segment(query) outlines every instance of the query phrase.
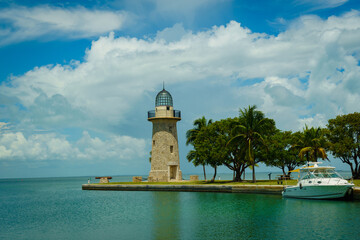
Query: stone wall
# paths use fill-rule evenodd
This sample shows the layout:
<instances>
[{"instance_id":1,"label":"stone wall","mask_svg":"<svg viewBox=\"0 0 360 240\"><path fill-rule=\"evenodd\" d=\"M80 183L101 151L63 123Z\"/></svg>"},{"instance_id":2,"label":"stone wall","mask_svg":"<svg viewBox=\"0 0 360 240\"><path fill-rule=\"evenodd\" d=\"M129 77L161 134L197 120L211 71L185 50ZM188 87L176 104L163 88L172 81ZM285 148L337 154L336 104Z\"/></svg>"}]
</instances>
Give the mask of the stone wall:
<instances>
[{"instance_id":1,"label":"stone wall","mask_svg":"<svg viewBox=\"0 0 360 240\"><path fill-rule=\"evenodd\" d=\"M100 180L99 184L100 183L109 183L109 179L105 177L101 177Z\"/></svg>"},{"instance_id":2,"label":"stone wall","mask_svg":"<svg viewBox=\"0 0 360 240\"><path fill-rule=\"evenodd\" d=\"M132 179L133 182L141 182L142 181L142 177L140 176L134 176Z\"/></svg>"},{"instance_id":3,"label":"stone wall","mask_svg":"<svg viewBox=\"0 0 360 240\"><path fill-rule=\"evenodd\" d=\"M176 122L180 119L170 118L164 118L160 119L152 119L153 127L152 146L151 169L148 181L165 182L170 180L169 170L170 172L170 166L177 166L176 181L182 180L181 175L179 157L179 152L177 135L177 131Z\"/></svg>"},{"instance_id":4,"label":"stone wall","mask_svg":"<svg viewBox=\"0 0 360 240\"><path fill-rule=\"evenodd\" d=\"M190 181L199 181L199 176L197 175L190 175Z\"/></svg>"},{"instance_id":5,"label":"stone wall","mask_svg":"<svg viewBox=\"0 0 360 240\"><path fill-rule=\"evenodd\" d=\"M162 170L151 170L149 175L148 180L150 182L168 182L168 171Z\"/></svg>"},{"instance_id":6,"label":"stone wall","mask_svg":"<svg viewBox=\"0 0 360 240\"><path fill-rule=\"evenodd\" d=\"M174 110L172 106L157 106L155 109L155 117L174 117L173 110Z\"/></svg>"}]
</instances>

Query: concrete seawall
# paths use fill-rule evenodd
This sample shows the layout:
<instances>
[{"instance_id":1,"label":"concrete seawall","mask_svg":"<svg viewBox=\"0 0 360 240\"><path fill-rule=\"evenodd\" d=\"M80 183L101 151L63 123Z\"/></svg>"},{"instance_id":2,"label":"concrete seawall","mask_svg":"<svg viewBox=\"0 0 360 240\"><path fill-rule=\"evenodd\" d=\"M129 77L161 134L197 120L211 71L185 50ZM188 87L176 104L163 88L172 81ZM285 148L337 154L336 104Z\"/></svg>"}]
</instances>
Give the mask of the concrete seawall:
<instances>
[{"instance_id":1,"label":"concrete seawall","mask_svg":"<svg viewBox=\"0 0 360 240\"><path fill-rule=\"evenodd\" d=\"M137 185L129 184L83 184L82 187L83 190L93 190L128 191L168 191L191 192L211 192L234 193L250 193L273 194L281 194L283 187L282 185L145 185L141 184Z\"/></svg>"},{"instance_id":2,"label":"concrete seawall","mask_svg":"<svg viewBox=\"0 0 360 240\"><path fill-rule=\"evenodd\" d=\"M231 193L247 193L268 194L272 194L281 195L284 187L286 186L281 185L189 185L156 185L148 184L150 185L140 184L139 185L133 184L82 184L82 190L94 190L117 191L166 191L189 192L208 192ZM353 189L352 198L355 200L360 200L360 187L354 187Z\"/></svg>"},{"instance_id":3,"label":"concrete seawall","mask_svg":"<svg viewBox=\"0 0 360 240\"><path fill-rule=\"evenodd\" d=\"M353 187L352 199L353 198L355 200L360 200L360 187Z\"/></svg>"}]
</instances>

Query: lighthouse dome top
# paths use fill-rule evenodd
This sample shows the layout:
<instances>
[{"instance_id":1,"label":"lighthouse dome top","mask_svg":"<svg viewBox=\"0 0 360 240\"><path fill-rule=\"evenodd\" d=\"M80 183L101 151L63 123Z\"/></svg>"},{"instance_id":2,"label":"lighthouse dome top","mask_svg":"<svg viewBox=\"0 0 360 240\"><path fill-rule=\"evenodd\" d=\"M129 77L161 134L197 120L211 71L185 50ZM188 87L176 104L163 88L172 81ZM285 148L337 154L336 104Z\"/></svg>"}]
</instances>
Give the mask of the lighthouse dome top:
<instances>
[{"instance_id":1,"label":"lighthouse dome top","mask_svg":"<svg viewBox=\"0 0 360 240\"><path fill-rule=\"evenodd\" d=\"M158 106L173 106L173 101L172 97L170 93L164 89L158 93L156 97L155 104L156 108Z\"/></svg>"}]
</instances>

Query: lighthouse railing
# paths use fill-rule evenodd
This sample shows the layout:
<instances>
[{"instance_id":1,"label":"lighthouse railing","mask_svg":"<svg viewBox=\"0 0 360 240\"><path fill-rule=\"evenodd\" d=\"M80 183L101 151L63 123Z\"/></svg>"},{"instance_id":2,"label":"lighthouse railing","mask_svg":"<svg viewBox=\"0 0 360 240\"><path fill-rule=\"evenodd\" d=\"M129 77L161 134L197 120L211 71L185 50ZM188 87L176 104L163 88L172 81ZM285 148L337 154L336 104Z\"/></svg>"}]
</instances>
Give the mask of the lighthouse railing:
<instances>
[{"instance_id":1,"label":"lighthouse railing","mask_svg":"<svg viewBox=\"0 0 360 240\"><path fill-rule=\"evenodd\" d=\"M173 116L168 116L166 117L170 117L181 118L181 111L177 110L173 110ZM155 118L156 116L155 110L152 110L148 111L148 118ZM165 116L167 115L163 115Z\"/></svg>"},{"instance_id":2,"label":"lighthouse railing","mask_svg":"<svg viewBox=\"0 0 360 240\"><path fill-rule=\"evenodd\" d=\"M154 118L155 116L155 110L150 110L152 111L148 111L148 118Z\"/></svg>"},{"instance_id":3,"label":"lighthouse railing","mask_svg":"<svg viewBox=\"0 0 360 240\"><path fill-rule=\"evenodd\" d=\"M174 117L179 118L181 118L181 111L177 110L173 110L173 113Z\"/></svg>"}]
</instances>

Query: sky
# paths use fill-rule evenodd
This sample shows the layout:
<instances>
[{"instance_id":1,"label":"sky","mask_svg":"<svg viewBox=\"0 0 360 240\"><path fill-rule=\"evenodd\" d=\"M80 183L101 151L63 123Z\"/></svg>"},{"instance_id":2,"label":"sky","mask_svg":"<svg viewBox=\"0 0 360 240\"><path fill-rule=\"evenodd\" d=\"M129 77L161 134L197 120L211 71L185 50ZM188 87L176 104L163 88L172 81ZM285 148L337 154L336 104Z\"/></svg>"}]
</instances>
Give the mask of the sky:
<instances>
[{"instance_id":1,"label":"sky","mask_svg":"<svg viewBox=\"0 0 360 240\"><path fill-rule=\"evenodd\" d=\"M239 115L239 109L255 104L267 117L275 119L278 129L297 131L305 126L324 127L328 120L338 115L360 111L360 2L356 0L237 0L172 0L67 1L45 0L0 0L0 178L118 175L146 175L150 171L149 154L151 147L152 124L147 121L147 111L155 109L155 98L165 81L165 87L172 95L175 109L182 111L182 119L178 124L180 167L184 174L201 173L202 169L187 162L186 154L192 148L186 145L185 132L193 127L193 120L204 116L208 119L218 120ZM330 158L332 165L342 170L350 169L339 160ZM257 171L277 171L261 164ZM232 172L222 167L219 172ZM208 167L209 175L213 171Z\"/></svg>"}]
</instances>

